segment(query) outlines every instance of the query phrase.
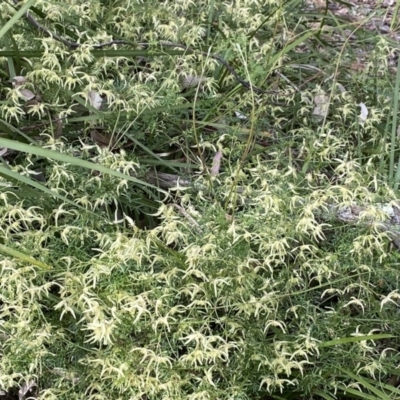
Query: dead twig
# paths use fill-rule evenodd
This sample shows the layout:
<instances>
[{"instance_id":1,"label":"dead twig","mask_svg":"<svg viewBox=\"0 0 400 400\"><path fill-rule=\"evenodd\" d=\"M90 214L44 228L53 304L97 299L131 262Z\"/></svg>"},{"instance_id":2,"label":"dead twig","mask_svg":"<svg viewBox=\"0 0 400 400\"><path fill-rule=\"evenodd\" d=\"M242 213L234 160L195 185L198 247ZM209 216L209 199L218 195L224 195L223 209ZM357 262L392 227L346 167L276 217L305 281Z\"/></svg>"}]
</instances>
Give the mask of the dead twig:
<instances>
[{"instance_id":1,"label":"dead twig","mask_svg":"<svg viewBox=\"0 0 400 400\"><path fill-rule=\"evenodd\" d=\"M190 187L194 184L190 179L179 176L174 174L170 174L161 172L148 172L146 177L148 182L154 185L156 185L163 189L168 189L175 188L180 186L185 187Z\"/></svg>"},{"instance_id":2,"label":"dead twig","mask_svg":"<svg viewBox=\"0 0 400 400\"><path fill-rule=\"evenodd\" d=\"M174 207L188 220L196 231L197 233L202 234L203 232L203 231L198 223L194 219L194 218L187 213L184 209L184 208L177 204L173 204Z\"/></svg>"}]
</instances>

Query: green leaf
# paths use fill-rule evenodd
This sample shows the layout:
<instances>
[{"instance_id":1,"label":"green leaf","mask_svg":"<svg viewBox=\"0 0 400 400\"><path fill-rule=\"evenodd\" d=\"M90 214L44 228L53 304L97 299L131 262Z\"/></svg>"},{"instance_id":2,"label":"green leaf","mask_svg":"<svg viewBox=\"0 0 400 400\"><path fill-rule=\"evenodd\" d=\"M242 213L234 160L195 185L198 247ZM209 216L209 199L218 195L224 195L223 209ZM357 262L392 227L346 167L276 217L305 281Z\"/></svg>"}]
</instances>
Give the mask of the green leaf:
<instances>
[{"instance_id":1,"label":"green leaf","mask_svg":"<svg viewBox=\"0 0 400 400\"><path fill-rule=\"evenodd\" d=\"M12 28L12 27L23 15L27 10L36 3L36 0L28 0L16 13L0 30L0 39L6 34L8 30ZM12 51L13 54L10 54L12 56L15 53L13 52Z\"/></svg>"},{"instance_id":2,"label":"green leaf","mask_svg":"<svg viewBox=\"0 0 400 400\"><path fill-rule=\"evenodd\" d=\"M13 140L1 138L0 141L0 146L6 147L15 150L28 153L33 154L66 163L97 171L102 173L111 175L121 179L130 181L136 184L148 187L164 193L166 192L148 183L130 176L95 163L84 160L65 154L35 146L33 146Z\"/></svg>"},{"instance_id":3,"label":"green leaf","mask_svg":"<svg viewBox=\"0 0 400 400\"><path fill-rule=\"evenodd\" d=\"M33 187L51 196L59 199L74 206L86 211L86 209L79 205L75 203L66 197L57 193L52 191L40 183L9 169L8 169L0 165L0 175L5 175L15 180L17 180Z\"/></svg>"},{"instance_id":4,"label":"green leaf","mask_svg":"<svg viewBox=\"0 0 400 400\"><path fill-rule=\"evenodd\" d=\"M379 386L393 393L398 395L400 399L400 389L396 388L396 387L389 384L383 383L384 382L379 382ZM372 379L368 378L364 378L365 380L366 381L372 384L374 384L377 382ZM398 375L400 373L397 369L396 371L392 371L392 372L394 375ZM391 371L388 369L386 369L386 372L388 373Z\"/></svg>"},{"instance_id":5,"label":"green leaf","mask_svg":"<svg viewBox=\"0 0 400 400\"><path fill-rule=\"evenodd\" d=\"M149 148L143 144L132 135L126 132L125 136L132 140L136 145L140 147L151 156L153 156L158 162L158 164L163 165L170 168L176 172L180 172L173 166L173 163L163 159L156 154Z\"/></svg>"},{"instance_id":6,"label":"green leaf","mask_svg":"<svg viewBox=\"0 0 400 400\"><path fill-rule=\"evenodd\" d=\"M375 396L369 395L365 393L359 391L355 389L349 388L347 388L341 385L338 385L339 388L344 391L345 395L346 395L349 393L357 397L368 400L377 400L377 398ZM343 398L346 398L344 395Z\"/></svg>"},{"instance_id":7,"label":"green leaf","mask_svg":"<svg viewBox=\"0 0 400 400\"><path fill-rule=\"evenodd\" d=\"M316 394L321 397L327 400L335 400L335 398L331 396L330 395L325 393L318 389L314 389L312 392L315 394Z\"/></svg>"},{"instance_id":8,"label":"green leaf","mask_svg":"<svg viewBox=\"0 0 400 400\"><path fill-rule=\"evenodd\" d=\"M377 334L373 335L366 335L362 336L350 337L342 338L324 342L320 344L319 343L319 347L329 347L343 344L356 342L368 340L376 340L390 338L394 337L394 335L388 334Z\"/></svg>"},{"instance_id":9,"label":"green leaf","mask_svg":"<svg viewBox=\"0 0 400 400\"><path fill-rule=\"evenodd\" d=\"M315 35L316 31L310 30L291 43L286 46L279 52L271 58L271 60L270 64L273 65L285 56L288 52L292 50L299 45L303 43L309 38L314 35Z\"/></svg>"},{"instance_id":10,"label":"green leaf","mask_svg":"<svg viewBox=\"0 0 400 400\"><path fill-rule=\"evenodd\" d=\"M12 257L17 258L25 262L27 262L37 266L43 269L50 270L51 268L52 267L31 257L21 252L9 247L2 244L0 244L0 252L1 252Z\"/></svg>"},{"instance_id":11,"label":"green leaf","mask_svg":"<svg viewBox=\"0 0 400 400\"><path fill-rule=\"evenodd\" d=\"M337 368L352 378L378 396L378 399L386 400L390 400L392 399L388 396L382 391L378 389L373 385L372 385L368 382L361 376L357 375L353 373L352 372L340 367Z\"/></svg>"}]
</instances>

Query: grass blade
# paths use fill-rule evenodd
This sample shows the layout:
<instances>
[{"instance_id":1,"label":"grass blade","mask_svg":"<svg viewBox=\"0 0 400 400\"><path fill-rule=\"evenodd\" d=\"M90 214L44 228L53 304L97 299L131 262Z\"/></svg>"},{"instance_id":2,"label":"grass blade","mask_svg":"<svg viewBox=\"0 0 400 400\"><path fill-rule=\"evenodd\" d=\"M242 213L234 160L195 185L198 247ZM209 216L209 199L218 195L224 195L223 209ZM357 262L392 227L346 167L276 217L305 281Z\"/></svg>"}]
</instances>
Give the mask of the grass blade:
<instances>
[{"instance_id":1,"label":"grass blade","mask_svg":"<svg viewBox=\"0 0 400 400\"><path fill-rule=\"evenodd\" d=\"M74 202L64 196L52 191L40 183L9 169L0 166L0 175L5 175L15 180L22 182L39 190L53 197L55 197L67 203L86 211L86 209L79 205L74 203Z\"/></svg>"},{"instance_id":2,"label":"grass blade","mask_svg":"<svg viewBox=\"0 0 400 400\"><path fill-rule=\"evenodd\" d=\"M393 92L393 107L392 114L393 112L391 138L390 155L389 176L389 180L393 180L394 168L395 149L397 140L397 115L399 107L399 101L400 79L400 59L398 62L397 69L395 85ZM396 187L399 185L395 179L393 184L397 183Z\"/></svg>"},{"instance_id":3,"label":"grass blade","mask_svg":"<svg viewBox=\"0 0 400 400\"><path fill-rule=\"evenodd\" d=\"M14 24L22 17L25 12L29 10L29 8L35 4L37 0L28 0L16 13L0 30L0 39L7 33L9 29L11 29Z\"/></svg>"},{"instance_id":4,"label":"grass blade","mask_svg":"<svg viewBox=\"0 0 400 400\"><path fill-rule=\"evenodd\" d=\"M0 252L2 253L29 263L30 263L43 269L50 270L51 268L52 267L31 257L19 251L9 247L2 244L0 244Z\"/></svg>"},{"instance_id":5,"label":"grass blade","mask_svg":"<svg viewBox=\"0 0 400 400\"><path fill-rule=\"evenodd\" d=\"M394 337L393 335L389 334L378 334L374 335L370 335L351 337L342 338L324 342L319 345L319 347L329 347L337 345L362 341L369 340L376 340L390 338Z\"/></svg>"},{"instance_id":6,"label":"grass blade","mask_svg":"<svg viewBox=\"0 0 400 400\"><path fill-rule=\"evenodd\" d=\"M343 368L338 367L341 371L355 380L368 389L376 395L379 396L376 398L384 400L390 400L392 399L388 396L382 391L378 389L373 385L372 385L368 382L361 376L355 374Z\"/></svg>"},{"instance_id":7,"label":"grass blade","mask_svg":"<svg viewBox=\"0 0 400 400\"><path fill-rule=\"evenodd\" d=\"M55 151L41 148L42 147L33 146L16 141L2 138L0 141L0 145L7 148L36 155L66 163L97 171L102 173L111 175L124 180L127 180L139 185L148 187L166 193L158 188L148 183L114 170L108 168L98 164L84 160Z\"/></svg>"},{"instance_id":8,"label":"grass blade","mask_svg":"<svg viewBox=\"0 0 400 400\"><path fill-rule=\"evenodd\" d=\"M399 396L400 399L400 389L392 385L381 382L379 382L380 387L385 389ZM372 379L368 378L364 378L365 380L366 381L371 383L372 384L376 383L377 382ZM399 371L395 371L397 375L399 372ZM390 371L385 371L388 372Z\"/></svg>"},{"instance_id":9,"label":"grass blade","mask_svg":"<svg viewBox=\"0 0 400 400\"><path fill-rule=\"evenodd\" d=\"M363 399L370 400L377 400L376 396L369 395L367 394L351 388L347 388L343 386L339 385L338 387L342 390L343 390L346 395L349 393L356 397ZM343 398L347 398L345 397L343 396Z\"/></svg>"},{"instance_id":10,"label":"grass blade","mask_svg":"<svg viewBox=\"0 0 400 400\"><path fill-rule=\"evenodd\" d=\"M335 398L331 396L330 395L325 393L318 389L314 389L312 392L317 395L325 399L326 400L335 400Z\"/></svg>"}]
</instances>

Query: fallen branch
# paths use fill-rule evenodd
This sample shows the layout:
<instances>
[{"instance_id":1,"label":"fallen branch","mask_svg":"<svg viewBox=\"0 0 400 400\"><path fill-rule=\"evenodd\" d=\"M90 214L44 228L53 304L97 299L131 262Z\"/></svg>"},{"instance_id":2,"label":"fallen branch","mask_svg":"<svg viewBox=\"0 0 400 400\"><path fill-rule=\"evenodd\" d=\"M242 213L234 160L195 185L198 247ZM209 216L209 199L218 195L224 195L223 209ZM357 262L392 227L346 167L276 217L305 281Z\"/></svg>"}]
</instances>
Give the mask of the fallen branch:
<instances>
[{"instance_id":1,"label":"fallen branch","mask_svg":"<svg viewBox=\"0 0 400 400\"><path fill-rule=\"evenodd\" d=\"M174 207L188 220L196 231L197 233L202 234L203 232L199 224L194 219L194 218L189 215L184 208L177 204L173 204Z\"/></svg>"}]
</instances>

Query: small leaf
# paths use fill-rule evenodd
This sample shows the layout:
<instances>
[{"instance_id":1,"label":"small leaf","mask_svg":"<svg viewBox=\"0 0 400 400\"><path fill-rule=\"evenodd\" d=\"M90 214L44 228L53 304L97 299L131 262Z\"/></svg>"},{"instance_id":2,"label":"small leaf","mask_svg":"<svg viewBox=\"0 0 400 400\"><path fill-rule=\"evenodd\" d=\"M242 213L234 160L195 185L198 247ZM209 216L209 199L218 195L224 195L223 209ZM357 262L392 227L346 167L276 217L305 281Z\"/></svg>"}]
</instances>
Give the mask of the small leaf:
<instances>
[{"instance_id":1,"label":"small leaf","mask_svg":"<svg viewBox=\"0 0 400 400\"><path fill-rule=\"evenodd\" d=\"M346 89L342 84L338 83L336 84L339 90L342 94L347 93L347 90Z\"/></svg>"},{"instance_id":2,"label":"small leaf","mask_svg":"<svg viewBox=\"0 0 400 400\"><path fill-rule=\"evenodd\" d=\"M189 75L185 76L186 75L181 75L180 78L180 85L182 89L185 89L191 87L195 87L204 83L207 81L207 78L203 77L193 76Z\"/></svg>"},{"instance_id":3,"label":"small leaf","mask_svg":"<svg viewBox=\"0 0 400 400\"><path fill-rule=\"evenodd\" d=\"M211 170L211 176L217 176L219 173L220 165L222 157L222 152L220 149L216 154L213 159L213 164Z\"/></svg>"},{"instance_id":4,"label":"small leaf","mask_svg":"<svg viewBox=\"0 0 400 400\"><path fill-rule=\"evenodd\" d=\"M103 98L101 96L97 91L91 90L88 95L90 105L95 108L95 109L100 110L101 107L103 102Z\"/></svg>"},{"instance_id":5,"label":"small leaf","mask_svg":"<svg viewBox=\"0 0 400 400\"><path fill-rule=\"evenodd\" d=\"M25 399L26 394L34 388L37 388L37 384L32 380L26 382L25 381L18 392L18 394L19 400L21 400ZM29 398L32 398L32 396L29 396Z\"/></svg>"},{"instance_id":6,"label":"small leaf","mask_svg":"<svg viewBox=\"0 0 400 400\"><path fill-rule=\"evenodd\" d=\"M359 118L359 123L362 125L364 125L365 121L367 120L368 116L369 113L367 108L365 104L364 103L360 103L359 105L361 108L361 112Z\"/></svg>"},{"instance_id":7,"label":"small leaf","mask_svg":"<svg viewBox=\"0 0 400 400\"><path fill-rule=\"evenodd\" d=\"M328 112L329 106L329 97L323 94L315 96L314 101L315 105L316 105L313 111L313 115L319 119L322 119L326 117Z\"/></svg>"},{"instance_id":8,"label":"small leaf","mask_svg":"<svg viewBox=\"0 0 400 400\"><path fill-rule=\"evenodd\" d=\"M104 133L100 133L101 129L92 129L90 132L90 136L93 141L100 146L103 147L109 146L111 142L114 142L112 135L109 134L105 132Z\"/></svg>"},{"instance_id":9,"label":"small leaf","mask_svg":"<svg viewBox=\"0 0 400 400\"><path fill-rule=\"evenodd\" d=\"M37 102L35 98L36 98L36 96L31 90L24 88L17 91L19 97L26 101L31 101L33 100Z\"/></svg>"},{"instance_id":10,"label":"small leaf","mask_svg":"<svg viewBox=\"0 0 400 400\"><path fill-rule=\"evenodd\" d=\"M56 115L55 118L54 123L56 128L55 129L54 134L54 138L58 138L62 135L63 129L62 119L61 119L59 115Z\"/></svg>"},{"instance_id":11,"label":"small leaf","mask_svg":"<svg viewBox=\"0 0 400 400\"><path fill-rule=\"evenodd\" d=\"M235 113L236 117L242 120L247 120L248 118L243 114L237 111L235 111Z\"/></svg>"},{"instance_id":12,"label":"small leaf","mask_svg":"<svg viewBox=\"0 0 400 400\"><path fill-rule=\"evenodd\" d=\"M16 88L23 85L27 82L27 78L26 80L25 76L15 76L12 80L12 84L14 88Z\"/></svg>"}]
</instances>

